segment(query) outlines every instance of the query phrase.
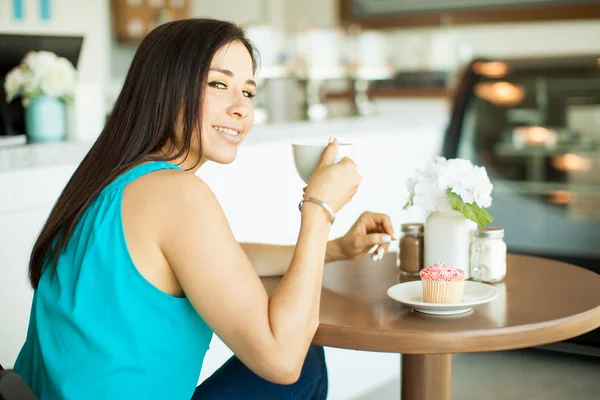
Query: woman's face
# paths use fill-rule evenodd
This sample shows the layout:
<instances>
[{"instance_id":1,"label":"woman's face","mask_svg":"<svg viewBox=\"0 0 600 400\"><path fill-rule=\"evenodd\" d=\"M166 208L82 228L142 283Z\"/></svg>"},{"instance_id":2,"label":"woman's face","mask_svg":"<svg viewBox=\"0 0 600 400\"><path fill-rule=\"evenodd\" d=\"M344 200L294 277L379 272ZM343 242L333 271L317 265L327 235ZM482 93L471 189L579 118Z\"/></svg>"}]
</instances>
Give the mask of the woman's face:
<instances>
[{"instance_id":1,"label":"woman's face","mask_svg":"<svg viewBox=\"0 0 600 400\"><path fill-rule=\"evenodd\" d=\"M238 147L249 131L253 123L254 111L252 100L256 90L256 84L253 79L252 59L246 47L240 41L234 41L220 49L212 59L205 92L205 100L202 106L202 157L204 161L208 160L223 164L234 162Z\"/></svg>"}]
</instances>

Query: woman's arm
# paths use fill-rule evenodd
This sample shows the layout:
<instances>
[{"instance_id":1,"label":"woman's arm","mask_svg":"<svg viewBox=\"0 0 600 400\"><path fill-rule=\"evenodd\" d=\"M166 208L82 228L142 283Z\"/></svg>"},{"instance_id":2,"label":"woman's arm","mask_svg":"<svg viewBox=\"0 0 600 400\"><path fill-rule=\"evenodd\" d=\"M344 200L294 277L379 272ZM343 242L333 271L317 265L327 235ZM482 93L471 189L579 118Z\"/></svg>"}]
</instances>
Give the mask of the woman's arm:
<instances>
[{"instance_id":1,"label":"woman's arm","mask_svg":"<svg viewBox=\"0 0 600 400\"><path fill-rule=\"evenodd\" d=\"M377 254L372 254L373 260L376 261L381 258L392 240L396 239L389 215L370 212L364 212L345 235L327 243L325 258L325 263L358 258L368 253L374 246L378 246ZM250 243L240 243L242 248L259 276L280 276L286 273L296 246L273 245Z\"/></svg>"},{"instance_id":2,"label":"woman's arm","mask_svg":"<svg viewBox=\"0 0 600 400\"><path fill-rule=\"evenodd\" d=\"M277 245L257 243L239 243L254 268L259 277L276 276L281 276L286 273L291 262L296 246L294 245ZM328 263L343 260L344 258L339 247L339 239L327 241L324 263Z\"/></svg>"},{"instance_id":3,"label":"woman's arm","mask_svg":"<svg viewBox=\"0 0 600 400\"><path fill-rule=\"evenodd\" d=\"M330 222L328 214L318 204L306 203L302 210L299 236L287 272L270 298L246 255L233 236L223 211L211 190L198 177L181 174L169 183L168 188L161 192L161 225L158 230L160 246L191 304L214 331L250 369L263 378L281 384L288 384L297 381L307 351L318 326L321 283Z\"/></svg>"}]
</instances>

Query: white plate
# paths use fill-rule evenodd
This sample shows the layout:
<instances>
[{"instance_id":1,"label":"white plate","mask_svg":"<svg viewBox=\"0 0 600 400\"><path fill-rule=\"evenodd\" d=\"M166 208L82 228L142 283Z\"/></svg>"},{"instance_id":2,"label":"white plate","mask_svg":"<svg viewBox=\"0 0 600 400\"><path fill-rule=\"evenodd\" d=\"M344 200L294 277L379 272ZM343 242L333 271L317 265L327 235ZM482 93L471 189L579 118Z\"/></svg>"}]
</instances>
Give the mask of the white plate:
<instances>
[{"instance_id":1,"label":"white plate","mask_svg":"<svg viewBox=\"0 0 600 400\"><path fill-rule=\"evenodd\" d=\"M482 283L467 281L464 282L464 290L463 303L453 304L441 304L427 303L423 302L422 293L422 282L419 280L397 284L389 288L387 292L388 296L395 300L420 312L428 314L443 315L452 315L464 313L471 311L474 306L484 304L498 298L498 290L492 286Z\"/></svg>"}]
</instances>

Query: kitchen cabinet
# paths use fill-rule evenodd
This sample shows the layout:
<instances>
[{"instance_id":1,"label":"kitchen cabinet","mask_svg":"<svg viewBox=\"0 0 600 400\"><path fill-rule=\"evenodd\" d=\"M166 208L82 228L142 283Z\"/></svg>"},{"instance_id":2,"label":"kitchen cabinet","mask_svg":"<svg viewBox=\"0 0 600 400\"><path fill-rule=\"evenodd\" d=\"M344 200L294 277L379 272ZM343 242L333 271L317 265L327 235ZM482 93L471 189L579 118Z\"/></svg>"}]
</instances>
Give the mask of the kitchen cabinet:
<instances>
[{"instance_id":1,"label":"kitchen cabinet","mask_svg":"<svg viewBox=\"0 0 600 400\"><path fill-rule=\"evenodd\" d=\"M507 22L542 21L593 19L600 17L600 5L595 2L579 0L465 0L450 2L443 0L426 0L412 1L390 0L377 1L365 0L339 0L339 19L345 24L356 24L364 28L375 29L384 29L398 27L434 26Z\"/></svg>"},{"instance_id":2,"label":"kitchen cabinet","mask_svg":"<svg viewBox=\"0 0 600 400\"><path fill-rule=\"evenodd\" d=\"M114 22L114 29L116 38L120 41L134 43L140 42L147 34L157 26L171 21L189 18L191 0L112 0L111 5Z\"/></svg>"},{"instance_id":3,"label":"kitchen cabinet","mask_svg":"<svg viewBox=\"0 0 600 400\"><path fill-rule=\"evenodd\" d=\"M0 362L3 366L12 365L25 338L33 292L28 280L27 269L31 248L60 192L73 172L75 165L58 167L17 169L0 171L0 324L1 328L0 353ZM8 152L4 151L0 153L0 158Z\"/></svg>"},{"instance_id":4,"label":"kitchen cabinet","mask_svg":"<svg viewBox=\"0 0 600 400\"><path fill-rule=\"evenodd\" d=\"M25 338L29 315L29 309L33 292L29 284L27 274L27 268L31 247L47 214L46 210L40 208L39 210L16 212L0 215L0 246L2 277L0 281L0 312L2 316L2 346L0 346L0 359L5 366L8 359L12 363L18 354L19 349ZM4 342L12 345L5 347Z\"/></svg>"}]
</instances>

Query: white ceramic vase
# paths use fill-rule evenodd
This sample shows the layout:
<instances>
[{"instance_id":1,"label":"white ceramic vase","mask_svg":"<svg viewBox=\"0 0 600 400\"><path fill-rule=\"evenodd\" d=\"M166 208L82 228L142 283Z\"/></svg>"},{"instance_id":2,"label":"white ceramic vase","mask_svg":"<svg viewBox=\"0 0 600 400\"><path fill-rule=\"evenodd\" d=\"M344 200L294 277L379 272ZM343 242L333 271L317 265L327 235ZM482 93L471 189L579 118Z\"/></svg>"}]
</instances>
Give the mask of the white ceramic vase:
<instances>
[{"instance_id":1,"label":"white ceramic vase","mask_svg":"<svg viewBox=\"0 0 600 400\"><path fill-rule=\"evenodd\" d=\"M424 227L424 259L425 267L430 266L438 262L442 262L448 265L465 270L465 279L470 278L470 246L477 227L476 223L468 219L455 210L449 212L434 212L430 213L426 220Z\"/></svg>"}]
</instances>

